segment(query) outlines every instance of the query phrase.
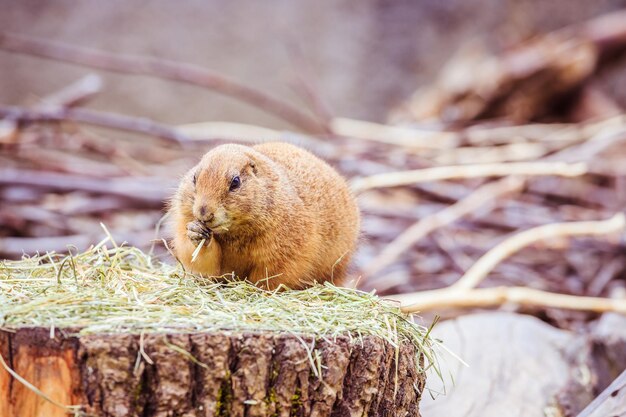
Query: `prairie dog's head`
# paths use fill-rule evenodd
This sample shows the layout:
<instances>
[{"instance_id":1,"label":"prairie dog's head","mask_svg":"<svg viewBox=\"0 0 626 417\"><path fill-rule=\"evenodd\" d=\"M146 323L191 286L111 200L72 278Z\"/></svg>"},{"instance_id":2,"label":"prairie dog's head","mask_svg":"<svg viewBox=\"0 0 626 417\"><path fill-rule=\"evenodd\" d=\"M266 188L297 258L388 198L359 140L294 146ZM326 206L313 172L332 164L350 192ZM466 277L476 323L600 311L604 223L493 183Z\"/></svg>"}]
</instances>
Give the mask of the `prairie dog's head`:
<instances>
[{"instance_id":1,"label":"prairie dog's head","mask_svg":"<svg viewBox=\"0 0 626 417\"><path fill-rule=\"evenodd\" d=\"M239 145L221 145L208 152L196 166L190 170L184 178L181 187L183 208L192 218L203 222L218 235L234 231L239 227L248 223L261 213L267 190L266 178L263 178L260 167L263 163L251 148Z\"/></svg>"}]
</instances>

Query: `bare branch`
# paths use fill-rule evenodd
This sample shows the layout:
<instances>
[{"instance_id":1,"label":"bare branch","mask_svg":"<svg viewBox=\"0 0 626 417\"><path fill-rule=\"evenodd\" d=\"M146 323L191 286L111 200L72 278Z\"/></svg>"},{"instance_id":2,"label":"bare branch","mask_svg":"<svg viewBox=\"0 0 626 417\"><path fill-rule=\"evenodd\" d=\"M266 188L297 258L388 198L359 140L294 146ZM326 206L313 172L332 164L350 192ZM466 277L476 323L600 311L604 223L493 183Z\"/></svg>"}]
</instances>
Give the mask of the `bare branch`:
<instances>
[{"instance_id":1,"label":"bare branch","mask_svg":"<svg viewBox=\"0 0 626 417\"><path fill-rule=\"evenodd\" d=\"M626 11L621 10L602 15L590 20L582 25L580 29L584 34L596 44L603 54L611 53L618 48L622 48L626 42ZM576 30L579 28L572 28Z\"/></svg>"},{"instance_id":2,"label":"bare branch","mask_svg":"<svg viewBox=\"0 0 626 417\"><path fill-rule=\"evenodd\" d=\"M497 144L518 143L521 138L528 142L569 144L583 141L599 133L605 128L622 127L626 124L626 116L622 115L592 122L575 124L535 124L496 126L481 124L469 127L460 132L446 130L440 131L375 123L346 118L337 117L331 120L331 131L338 135L387 144L401 146L409 148L437 150L446 149L453 151L462 141L474 146L487 146Z\"/></svg>"},{"instance_id":3,"label":"bare branch","mask_svg":"<svg viewBox=\"0 0 626 417\"><path fill-rule=\"evenodd\" d=\"M525 142L556 143L574 143L584 141L598 134L605 129L623 127L626 123L626 116L620 115L600 120L580 123L549 123L514 125L496 126L485 126L480 124L469 127L463 133L463 137L468 144L478 146L485 146L497 144L518 143L522 138Z\"/></svg>"},{"instance_id":4,"label":"bare branch","mask_svg":"<svg viewBox=\"0 0 626 417\"><path fill-rule=\"evenodd\" d=\"M618 213L608 220L559 223L549 224L526 230L510 237L492 249L480 258L465 274L462 278L450 287L456 289L469 289L474 288L502 261L516 252L537 242L559 237L606 235L623 231L626 226L626 219L622 213Z\"/></svg>"},{"instance_id":5,"label":"bare branch","mask_svg":"<svg viewBox=\"0 0 626 417\"><path fill-rule=\"evenodd\" d=\"M140 118L79 108L72 109L63 107L40 109L28 109L23 107L0 105L0 119L5 118L19 121L24 123L43 122L56 122L69 121L137 133L158 137L178 144L188 142L192 139L182 133L178 129L158 123L146 118Z\"/></svg>"},{"instance_id":6,"label":"bare branch","mask_svg":"<svg viewBox=\"0 0 626 417\"><path fill-rule=\"evenodd\" d=\"M312 81L313 77L310 70L310 65L307 61L304 55L303 50L296 45L291 46L293 47L288 48L289 56L292 64L295 77L292 87L295 92L300 95L304 102L308 104L313 114L326 125L327 125L332 118L332 113L322 98L321 98Z\"/></svg>"},{"instance_id":7,"label":"bare branch","mask_svg":"<svg viewBox=\"0 0 626 417\"><path fill-rule=\"evenodd\" d=\"M258 143L264 141L285 140L283 133L279 131L259 126L239 123L225 122L200 122L198 123L187 124L177 126L178 131L188 136L193 140L201 140L201 138L219 138L225 140L240 142Z\"/></svg>"},{"instance_id":8,"label":"bare branch","mask_svg":"<svg viewBox=\"0 0 626 417\"><path fill-rule=\"evenodd\" d=\"M275 140L298 143L308 143L313 147L324 146L323 142L304 135L293 134L289 136L282 132L253 125L225 122L207 122L183 125L174 127L156 122L146 118L133 117L81 108L74 108L56 107L52 108L44 107L33 109L15 106L0 105L0 119L25 123L48 122L74 122L158 137L178 144L198 142L210 142L218 140L224 140L247 143L256 143Z\"/></svg>"},{"instance_id":9,"label":"bare branch","mask_svg":"<svg viewBox=\"0 0 626 417\"><path fill-rule=\"evenodd\" d=\"M603 417L611 415L619 415L620 412L625 410L625 405L623 393L626 388L626 370L624 370L613 382L578 414L577 417ZM623 395L616 395L620 393Z\"/></svg>"},{"instance_id":10,"label":"bare branch","mask_svg":"<svg viewBox=\"0 0 626 417\"><path fill-rule=\"evenodd\" d=\"M479 308L496 307L508 303L513 303L525 306L544 307L601 312L615 312L626 314L626 300L595 297L576 296L554 293L523 287L501 287L461 290L449 287L443 289L391 296L389 298L401 302L403 311L409 313L421 312L444 308Z\"/></svg>"},{"instance_id":11,"label":"bare branch","mask_svg":"<svg viewBox=\"0 0 626 417\"><path fill-rule=\"evenodd\" d=\"M460 135L454 132L436 131L381 124L345 118L335 118L331 120L331 131L337 135L355 138L388 144L420 149L433 149L452 148L456 146L460 139Z\"/></svg>"},{"instance_id":12,"label":"bare branch","mask_svg":"<svg viewBox=\"0 0 626 417\"><path fill-rule=\"evenodd\" d=\"M498 146L491 146L483 147L476 146L460 147L444 151L435 151L431 159L439 165L491 164L495 163L516 162L536 160L550 152L561 147L563 145L546 143L521 142L519 143L511 143Z\"/></svg>"},{"instance_id":13,"label":"bare branch","mask_svg":"<svg viewBox=\"0 0 626 417\"><path fill-rule=\"evenodd\" d=\"M24 254L30 254L52 252L64 253L72 246L76 247L81 251L86 250L90 245L103 239L100 233L92 233L90 234L76 234L60 236L36 237L0 237L0 256L14 258L18 258ZM152 239L154 235L154 230L144 230L131 232L115 231L116 238L121 242L126 242L131 245L144 245Z\"/></svg>"},{"instance_id":14,"label":"bare branch","mask_svg":"<svg viewBox=\"0 0 626 417\"><path fill-rule=\"evenodd\" d=\"M355 179L352 183L352 189L356 192L361 192L368 189L400 186L433 181L514 175L535 176L553 175L570 177L584 175L587 171L586 163L540 162L517 162L514 163L476 164L436 167L423 169L379 174L368 177Z\"/></svg>"},{"instance_id":15,"label":"bare branch","mask_svg":"<svg viewBox=\"0 0 626 417\"><path fill-rule=\"evenodd\" d=\"M56 92L43 98L40 105L38 107L42 109L64 107L73 107L82 103L101 92L103 83L102 79L99 75L91 73L87 75Z\"/></svg>"},{"instance_id":16,"label":"bare branch","mask_svg":"<svg viewBox=\"0 0 626 417\"><path fill-rule=\"evenodd\" d=\"M63 174L22 169L2 168L0 172L0 185L6 185L17 186L21 185L65 191L82 191L96 194L113 195L144 203L147 207L162 208L164 202L169 196L169 191L176 183L174 178L170 183L162 178L121 178L109 179L89 178L79 175Z\"/></svg>"},{"instance_id":17,"label":"bare branch","mask_svg":"<svg viewBox=\"0 0 626 417\"><path fill-rule=\"evenodd\" d=\"M119 55L97 50L88 49L13 33L3 32L0 35L0 49L7 51L35 56L114 72L150 76L198 86L238 99L276 116L308 132L321 133L327 131L315 119L288 103L270 96L263 92L197 66L149 57L128 55Z\"/></svg>"},{"instance_id":18,"label":"bare branch","mask_svg":"<svg viewBox=\"0 0 626 417\"><path fill-rule=\"evenodd\" d=\"M626 219L621 212L607 220L550 224L530 229L515 235L501 243L478 260L459 281L449 287L435 290L393 295L388 298L401 302L404 312L414 312L445 308L479 308L500 306L506 303L514 303L526 306L545 307L602 312L615 312L626 314L626 300L566 295L542 291L524 287L515 287L475 288L497 264L515 252L536 242L557 237L568 237L586 235L605 235L625 231Z\"/></svg>"},{"instance_id":19,"label":"bare branch","mask_svg":"<svg viewBox=\"0 0 626 417\"><path fill-rule=\"evenodd\" d=\"M410 248L417 242L439 228L452 223L484 206L491 204L507 195L522 191L524 180L518 177L508 177L502 180L484 185L465 198L446 208L422 219L415 223L393 241L375 258L364 268L363 276L368 277L378 272L393 262L403 253Z\"/></svg>"}]
</instances>

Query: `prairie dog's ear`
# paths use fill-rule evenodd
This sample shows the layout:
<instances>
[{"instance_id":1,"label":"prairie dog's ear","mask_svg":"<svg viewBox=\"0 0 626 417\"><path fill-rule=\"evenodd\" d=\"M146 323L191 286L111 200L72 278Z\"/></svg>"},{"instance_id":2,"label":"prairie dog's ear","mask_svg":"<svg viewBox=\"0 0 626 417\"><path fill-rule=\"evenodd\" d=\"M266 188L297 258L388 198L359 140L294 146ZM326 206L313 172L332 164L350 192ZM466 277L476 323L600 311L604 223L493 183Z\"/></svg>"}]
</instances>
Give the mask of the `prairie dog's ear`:
<instances>
[{"instance_id":1,"label":"prairie dog's ear","mask_svg":"<svg viewBox=\"0 0 626 417\"><path fill-rule=\"evenodd\" d=\"M256 175L257 173L257 166L256 161L252 158L250 156L250 159L248 163L248 165L250 168L253 174Z\"/></svg>"}]
</instances>

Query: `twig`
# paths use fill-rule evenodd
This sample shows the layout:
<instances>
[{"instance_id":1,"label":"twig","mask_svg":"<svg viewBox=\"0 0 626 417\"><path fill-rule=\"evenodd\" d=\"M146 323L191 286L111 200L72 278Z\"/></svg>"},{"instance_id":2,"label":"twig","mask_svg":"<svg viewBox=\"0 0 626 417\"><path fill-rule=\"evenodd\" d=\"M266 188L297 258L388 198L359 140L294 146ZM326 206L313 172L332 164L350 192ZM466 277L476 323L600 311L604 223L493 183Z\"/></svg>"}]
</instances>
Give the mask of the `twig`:
<instances>
[{"instance_id":1,"label":"twig","mask_svg":"<svg viewBox=\"0 0 626 417\"><path fill-rule=\"evenodd\" d=\"M584 175L588 169L585 163L539 162L517 162L515 163L478 164L435 167L416 170L385 173L357 179L352 182L352 191L359 192L375 188L401 186L424 182L443 180L501 176L514 175L534 176L555 175L570 177Z\"/></svg>"},{"instance_id":2,"label":"twig","mask_svg":"<svg viewBox=\"0 0 626 417\"><path fill-rule=\"evenodd\" d=\"M626 410L626 406L624 400L624 392L626 392L626 370L624 370L616 379L577 415L577 417L599 417L623 415L623 411Z\"/></svg>"},{"instance_id":3,"label":"twig","mask_svg":"<svg viewBox=\"0 0 626 417\"><path fill-rule=\"evenodd\" d=\"M35 209L48 211L52 215L59 215L58 225L60 220L67 220L77 216L93 215L94 216L105 216L110 213L119 212L124 210L151 209L157 210L157 207L149 207L144 203L117 196L107 195L101 196L90 196L85 198L73 200L71 204L65 204L61 206L50 209L43 208L40 201L33 202L32 205L26 205L21 202L15 203L3 197L3 203L0 209L0 225L4 225L2 221L3 214L8 213L9 217L13 213L19 213L19 218L29 220L28 213L32 213ZM28 190L36 191L33 188Z\"/></svg>"},{"instance_id":4,"label":"twig","mask_svg":"<svg viewBox=\"0 0 626 417\"><path fill-rule=\"evenodd\" d=\"M0 105L0 118L6 118L16 120L23 123L44 122L56 122L69 121L103 127L116 129L158 137L176 143L182 143L189 142L190 138L176 129L153 121L149 119L143 118L132 117L80 108L64 108L64 107L40 109L30 109L14 106Z\"/></svg>"},{"instance_id":5,"label":"twig","mask_svg":"<svg viewBox=\"0 0 626 417\"><path fill-rule=\"evenodd\" d=\"M180 132L188 136L191 141L204 141L208 138L215 138L219 140L253 144L257 144L266 142L277 141L292 143L304 148L312 150L316 155L327 158L331 158L337 153L336 146L330 143L305 134L300 134L275 130L254 125L240 123L224 122L201 122L176 126Z\"/></svg>"},{"instance_id":6,"label":"twig","mask_svg":"<svg viewBox=\"0 0 626 417\"><path fill-rule=\"evenodd\" d=\"M543 159L543 161L559 161L563 162L584 161L588 161L610 147L626 139L626 130L623 126L607 128L599 132L580 145L573 147L564 149Z\"/></svg>"},{"instance_id":7,"label":"twig","mask_svg":"<svg viewBox=\"0 0 626 417\"><path fill-rule=\"evenodd\" d=\"M17 186L21 185L67 191L81 191L98 194L113 195L126 198L141 203L150 208L162 208L163 203L169 196L170 187L175 186L175 178L169 182L161 178L121 178L109 179L89 178L79 175L63 174L22 169L2 168L0 172L0 185L8 185Z\"/></svg>"},{"instance_id":8,"label":"twig","mask_svg":"<svg viewBox=\"0 0 626 417\"><path fill-rule=\"evenodd\" d=\"M75 246L81 251L86 249L89 245L102 239L101 233L88 232L84 234L76 234L60 236L42 237L0 237L0 256L11 258L18 258L25 254L30 254L50 252L55 252L62 253L67 251L69 246ZM137 231L127 232L116 230L115 235L119 241L125 242L132 246L144 245L153 237L154 231L150 229Z\"/></svg>"},{"instance_id":9,"label":"twig","mask_svg":"<svg viewBox=\"0 0 626 417\"><path fill-rule=\"evenodd\" d=\"M161 138L177 144L200 142L210 142L223 140L246 143L258 143L278 140L300 144L305 143L313 147L322 147L324 143L304 135L289 136L279 131L258 126L238 123L220 122L207 122L183 125L176 127L161 124L146 118L133 117L81 108L66 108L62 107L31 109L15 106L8 106L0 104L0 118L24 123L47 122L59 122L68 121L147 135Z\"/></svg>"},{"instance_id":10,"label":"twig","mask_svg":"<svg viewBox=\"0 0 626 417\"><path fill-rule=\"evenodd\" d=\"M454 148L458 143L461 137L457 133L451 132L435 131L387 125L345 118L335 118L331 120L330 128L332 132L337 135L355 138L393 145L421 149L437 149Z\"/></svg>"},{"instance_id":11,"label":"twig","mask_svg":"<svg viewBox=\"0 0 626 417\"><path fill-rule=\"evenodd\" d=\"M600 295L608 283L622 271L624 270L625 263L623 257L613 258L605 263L595 275L592 281L587 286L586 293L593 296L597 296Z\"/></svg>"},{"instance_id":12,"label":"twig","mask_svg":"<svg viewBox=\"0 0 626 417\"><path fill-rule=\"evenodd\" d=\"M93 158L85 157L83 155L58 149L31 147L18 149L13 153L15 160L28 162L27 166L36 167L43 170L84 175L88 177L103 178L124 176L127 172L119 166Z\"/></svg>"},{"instance_id":13,"label":"twig","mask_svg":"<svg viewBox=\"0 0 626 417\"><path fill-rule=\"evenodd\" d=\"M493 203L498 199L510 194L518 192L523 188L524 180L518 177L508 177L498 181L484 185L465 198L446 208L422 219L415 223L383 249L384 250L363 269L363 276L368 277L378 272L393 262L403 253L410 248L418 241L425 237L435 230L446 225L450 224L484 206Z\"/></svg>"},{"instance_id":14,"label":"twig","mask_svg":"<svg viewBox=\"0 0 626 417\"><path fill-rule=\"evenodd\" d=\"M400 302L402 311L409 313L421 312L443 308L482 308L500 306L506 303L514 303L526 306L545 307L602 312L615 312L626 314L626 300L595 297L576 296L554 293L523 287L501 287L461 290L453 289L449 287L443 289L390 296L389 298Z\"/></svg>"},{"instance_id":15,"label":"twig","mask_svg":"<svg viewBox=\"0 0 626 417\"><path fill-rule=\"evenodd\" d=\"M518 143L511 143L498 146L491 146L485 147L481 146L461 147L445 151L435 151L436 153L432 159L438 164L442 165L461 164L482 164L493 163L516 162L535 160L545 155L556 147L554 144L544 143L522 142Z\"/></svg>"},{"instance_id":16,"label":"twig","mask_svg":"<svg viewBox=\"0 0 626 417\"><path fill-rule=\"evenodd\" d=\"M326 126L332 118L332 113L320 96L310 81L312 77L310 70L310 66L306 61L305 57L301 48L294 44L291 48L288 48L290 60L293 67L293 71L295 76L295 81L292 87L310 107L310 111L317 116L318 120L322 121Z\"/></svg>"},{"instance_id":17,"label":"twig","mask_svg":"<svg viewBox=\"0 0 626 417\"><path fill-rule=\"evenodd\" d=\"M43 98L38 108L47 109L47 108L72 107L83 103L87 100L98 94L101 90L103 85L102 78L96 74L91 73L87 75L56 92Z\"/></svg>"},{"instance_id":18,"label":"twig","mask_svg":"<svg viewBox=\"0 0 626 417\"><path fill-rule=\"evenodd\" d=\"M283 140L283 135L280 131L254 125L226 122L202 122L190 124L180 125L177 127L179 131L187 136L192 140L200 140L208 137L240 142L259 143L264 141Z\"/></svg>"},{"instance_id":19,"label":"twig","mask_svg":"<svg viewBox=\"0 0 626 417\"><path fill-rule=\"evenodd\" d=\"M621 212L607 220L550 224L530 229L515 235L501 243L478 260L458 282L443 289L388 296L402 304L402 310L406 312L425 311L443 307L450 308L490 307L499 306L507 302L530 306L536 306L600 312L618 312L626 315L626 300L609 299L605 298L576 296L547 292L524 287L515 287L475 288L498 263L517 251L536 242L557 237L567 237L585 235L604 235L623 231L626 226L626 219Z\"/></svg>"},{"instance_id":20,"label":"twig","mask_svg":"<svg viewBox=\"0 0 626 417\"><path fill-rule=\"evenodd\" d=\"M558 237L583 236L604 235L623 231L626 225L626 219L622 213L618 213L608 220L559 223L545 225L529 229L514 235L499 244L484 255L468 270L462 278L450 287L457 290L474 288L502 261L516 252L534 243Z\"/></svg>"},{"instance_id":21,"label":"twig","mask_svg":"<svg viewBox=\"0 0 626 417\"><path fill-rule=\"evenodd\" d=\"M619 10L614 12L599 16L584 23L580 28L574 27L573 30L578 30L582 32L597 45L603 54L611 53L617 48L622 49L626 43L626 11Z\"/></svg>"},{"instance_id":22,"label":"twig","mask_svg":"<svg viewBox=\"0 0 626 417\"><path fill-rule=\"evenodd\" d=\"M89 49L3 31L0 35L0 49L8 51L77 64L89 67L115 72L150 76L200 86L222 94L236 98L274 115L308 132L321 133L327 131L317 121L290 104L251 87L246 86L224 76L216 74L201 67L189 64L183 64L173 61L140 56L126 55L119 55L102 51Z\"/></svg>"},{"instance_id":23,"label":"twig","mask_svg":"<svg viewBox=\"0 0 626 417\"><path fill-rule=\"evenodd\" d=\"M454 149L462 142L472 145L481 146L487 146L497 144L517 143L521 140L545 143L569 143L583 141L596 134L608 127L618 127L626 125L626 116L622 115L598 121L578 124L531 124L507 126L490 126L478 125L467 128L462 133L451 131L439 131L382 124L346 118L337 117L331 120L331 131L338 135L411 148L436 150L443 149Z\"/></svg>"},{"instance_id":24,"label":"twig","mask_svg":"<svg viewBox=\"0 0 626 417\"><path fill-rule=\"evenodd\" d=\"M623 127L626 123L626 116L621 115L591 122L575 123L530 124L507 126L491 126L477 125L467 128L463 133L464 140L470 145L483 146L499 144L516 143L522 140L526 142L530 141L534 142L549 143L555 142L560 143L571 143L580 142L600 133L603 129L615 127Z\"/></svg>"}]
</instances>

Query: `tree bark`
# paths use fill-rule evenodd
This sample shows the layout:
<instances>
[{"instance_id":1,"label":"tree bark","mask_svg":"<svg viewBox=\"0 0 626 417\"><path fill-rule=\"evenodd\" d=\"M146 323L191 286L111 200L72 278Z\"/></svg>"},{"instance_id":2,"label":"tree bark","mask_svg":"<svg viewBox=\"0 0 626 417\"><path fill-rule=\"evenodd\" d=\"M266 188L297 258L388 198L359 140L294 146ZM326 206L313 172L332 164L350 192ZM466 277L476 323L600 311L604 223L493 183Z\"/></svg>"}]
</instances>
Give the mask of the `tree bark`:
<instances>
[{"instance_id":1,"label":"tree bark","mask_svg":"<svg viewBox=\"0 0 626 417\"><path fill-rule=\"evenodd\" d=\"M0 417L64 417L68 411L59 405L80 405L83 412L91 416L184 417L224 416L233 417L349 417L402 416L419 417L418 406L425 380L417 370L415 348L409 343L402 344L398 350L380 338L369 336L360 341L341 337L331 340L272 333L242 333L232 332L147 334L143 336L126 334L101 334L78 336L73 331L56 329L52 339L50 329L37 327L0 332L0 354L10 368L58 405L52 403L13 377L4 367L0 367Z\"/></svg>"}]
</instances>

